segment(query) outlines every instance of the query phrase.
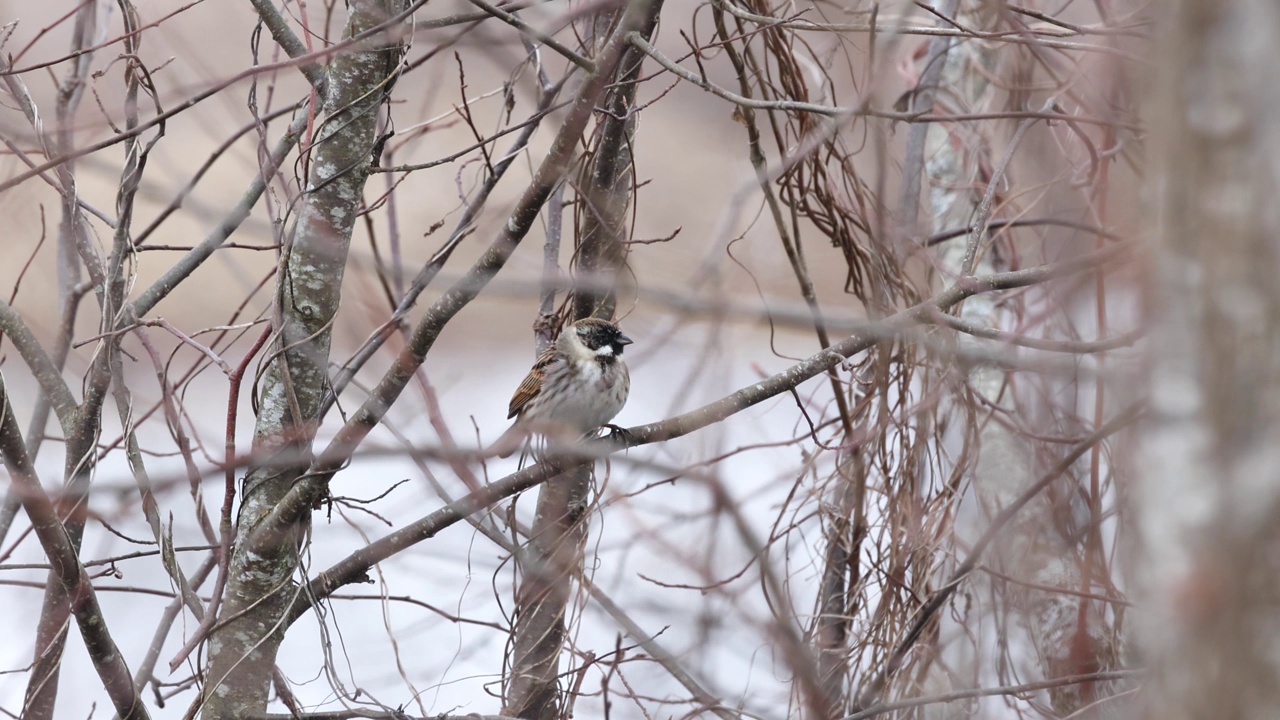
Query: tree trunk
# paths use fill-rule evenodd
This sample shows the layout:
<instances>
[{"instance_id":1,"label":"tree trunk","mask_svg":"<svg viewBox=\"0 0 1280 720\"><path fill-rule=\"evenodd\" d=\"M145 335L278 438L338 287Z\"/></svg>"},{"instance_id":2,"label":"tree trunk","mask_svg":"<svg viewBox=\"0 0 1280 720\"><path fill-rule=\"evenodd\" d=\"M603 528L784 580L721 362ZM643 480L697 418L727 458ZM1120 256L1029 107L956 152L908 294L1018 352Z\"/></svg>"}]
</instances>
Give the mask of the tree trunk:
<instances>
[{"instance_id":1,"label":"tree trunk","mask_svg":"<svg viewBox=\"0 0 1280 720\"><path fill-rule=\"evenodd\" d=\"M510 655L504 714L532 720L554 720L563 716L567 704L558 689L559 659L567 632L565 620L574 576L581 571L590 505L591 465L578 466L547 482L540 490L530 541L518 553L521 576L516 598L514 635ZM595 151L580 188L585 204L575 256L579 280L586 283L574 292L572 312L575 320L591 316L612 320L615 302L614 284L626 261L626 215L633 183L632 145L635 131L634 94L643 55L634 49L624 52L616 70L619 81L607 95ZM637 29L646 39L651 35L662 4L661 0L638 0L617 15L620 32Z\"/></svg>"},{"instance_id":2,"label":"tree trunk","mask_svg":"<svg viewBox=\"0 0 1280 720\"><path fill-rule=\"evenodd\" d=\"M280 264L275 321L278 338L262 382L254 444L255 465L243 481L243 497L237 524L238 540L232 552L220 617L222 623L211 636L203 697L203 716L210 719L239 718L265 712L277 649L287 627L284 615L298 589L293 576L307 523L296 524L291 536L254 532L306 467L327 387L332 322L340 304L342 279L352 233L377 138L377 114L394 80L400 58L399 40L376 36L368 45L358 45L336 56L330 66L322 114L318 116L307 184ZM351 0L344 38L354 37L398 14L404 7L403 0ZM388 29L396 39L397 27Z\"/></svg>"},{"instance_id":3,"label":"tree trunk","mask_svg":"<svg viewBox=\"0 0 1280 720\"><path fill-rule=\"evenodd\" d=\"M1149 374L1151 408L1138 464L1139 492L1134 502L1139 526L1137 556L1132 565L1145 607L1136 624L1143 661L1153 672L1141 695L1146 718L1272 718L1280 704L1280 632L1275 607L1280 575L1280 286L1276 279L1279 256L1276 158L1280 156L1280 93L1272 76L1279 60L1280 7L1269 0L1179 0L1162 4L1163 31L1156 55L1157 89L1148 114L1155 128L1159 222L1154 235L1157 257L1155 284L1149 305L1159 317Z\"/></svg>"}]
</instances>

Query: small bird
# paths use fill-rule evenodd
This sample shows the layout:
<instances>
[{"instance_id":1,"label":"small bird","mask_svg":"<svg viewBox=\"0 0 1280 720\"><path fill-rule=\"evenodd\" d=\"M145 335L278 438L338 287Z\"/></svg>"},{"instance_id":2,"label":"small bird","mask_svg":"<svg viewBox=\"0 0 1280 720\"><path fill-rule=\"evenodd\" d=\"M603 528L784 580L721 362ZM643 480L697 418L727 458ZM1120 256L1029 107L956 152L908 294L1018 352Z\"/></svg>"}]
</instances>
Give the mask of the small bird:
<instances>
[{"instance_id":1,"label":"small bird","mask_svg":"<svg viewBox=\"0 0 1280 720\"><path fill-rule=\"evenodd\" d=\"M540 356L510 401L508 418L516 418L515 422L491 447L491 452L501 457L512 455L527 437L535 433L560 443L573 443L608 423L624 407L629 391L629 372L621 357L624 347L633 342L613 323L588 317L568 325L549 348Z\"/></svg>"}]
</instances>

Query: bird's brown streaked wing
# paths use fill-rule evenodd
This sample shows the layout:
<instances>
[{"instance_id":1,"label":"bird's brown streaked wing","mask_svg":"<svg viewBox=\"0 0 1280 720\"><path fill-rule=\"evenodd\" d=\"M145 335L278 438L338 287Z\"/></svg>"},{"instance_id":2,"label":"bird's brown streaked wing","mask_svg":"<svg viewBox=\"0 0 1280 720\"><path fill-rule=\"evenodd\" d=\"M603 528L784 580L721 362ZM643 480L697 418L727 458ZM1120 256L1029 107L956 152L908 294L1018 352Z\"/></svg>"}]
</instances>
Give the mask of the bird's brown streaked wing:
<instances>
[{"instance_id":1,"label":"bird's brown streaked wing","mask_svg":"<svg viewBox=\"0 0 1280 720\"><path fill-rule=\"evenodd\" d=\"M543 353L537 360L527 376L516 390L510 401L508 419L513 418L520 414L532 399L540 393L545 368L554 360L554 354L551 350Z\"/></svg>"}]
</instances>

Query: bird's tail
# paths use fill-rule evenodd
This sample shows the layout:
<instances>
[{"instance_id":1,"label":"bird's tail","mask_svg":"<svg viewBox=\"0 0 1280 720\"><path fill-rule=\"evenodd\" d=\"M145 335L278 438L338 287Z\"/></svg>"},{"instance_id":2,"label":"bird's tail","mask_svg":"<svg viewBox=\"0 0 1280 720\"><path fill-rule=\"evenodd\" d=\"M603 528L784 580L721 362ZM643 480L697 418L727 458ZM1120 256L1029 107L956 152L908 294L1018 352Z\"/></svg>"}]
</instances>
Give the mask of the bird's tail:
<instances>
[{"instance_id":1,"label":"bird's tail","mask_svg":"<svg viewBox=\"0 0 1280 720\"><path fill-rule=\"evenodd\" d=\"M500 458L505 458L509 457L522 447L529 434L521 422L515 422L493 443L487 449L485 455L496 456Z\"/></svg>"}]
</instances>

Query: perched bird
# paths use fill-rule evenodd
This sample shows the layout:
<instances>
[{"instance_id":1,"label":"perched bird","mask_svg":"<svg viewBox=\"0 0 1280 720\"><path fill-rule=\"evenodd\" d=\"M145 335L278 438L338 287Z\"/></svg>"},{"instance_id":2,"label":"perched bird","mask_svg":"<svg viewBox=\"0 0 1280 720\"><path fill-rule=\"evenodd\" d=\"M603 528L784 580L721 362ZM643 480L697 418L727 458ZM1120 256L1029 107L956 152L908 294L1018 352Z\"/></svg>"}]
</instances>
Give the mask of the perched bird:
<instances>
[{"instance_id":1,"label":"perched bird","mask_svg":"<svg viewBox=\"0 0 1280 720\"><path fill-rule=\"evenodd\" d=\"M608 423L624 407L629 391L629 373L621 357L624 347L633 342L613 323L588 317L568 325L549 348L540 356L510 401L508 418L516 418L515 423L491 447L491 452L502 457L509 457L529 435L538 434L558 443L573 443Z\"/></svg>"}]
</instances>

